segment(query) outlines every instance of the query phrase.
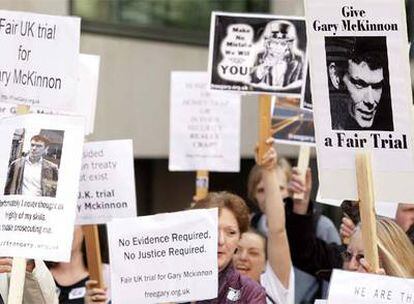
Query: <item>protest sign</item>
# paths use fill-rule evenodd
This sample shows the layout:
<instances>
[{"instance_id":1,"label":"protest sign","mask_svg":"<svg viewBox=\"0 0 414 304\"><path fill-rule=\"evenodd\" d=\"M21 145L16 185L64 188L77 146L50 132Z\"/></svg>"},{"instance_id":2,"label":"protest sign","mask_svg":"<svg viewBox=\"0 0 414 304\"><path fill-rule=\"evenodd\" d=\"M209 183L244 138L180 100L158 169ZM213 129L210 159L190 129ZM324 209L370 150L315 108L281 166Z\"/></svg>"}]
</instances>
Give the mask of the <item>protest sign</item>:
<instances>
[{"instance_id":1,"label":"protest sign","mask_svg":"<svg viewBox=\"0 0 414 304\"><path fill-rule=\"evenodd\" d=\"M74 115L74 114L85 117L85 135L93 133L94 125L97 96L99 73L99 69L100 57L95 55L79 54L79 79L77 88L78 92L71 106L73 112L49 109L41 106L30 106L30 112L32 113L58 115ZM17 105L10 103L2 102L0 105L0 118L13 116L17 114Z\"/></svg>"},{"instance_id":2,"label":"protest sign","mask_svg":"<svg viewBox=\"0 0 414 304\"><path fill-rule=\"evenodd\" d=\"M10 103L38 106L56 110L63 110L72 112L73 101L76 97L78 81L79 44L80 32L80 17L62 17L11 11L0 11L0 39L2 46L2 55L0 59L0 101Z\"/></svg>"},{"instance_id":3,"label":"protest sign","mask_svg":"<svg viewBox=\"0 0 414 304\"><path fill-rule=\"evenodd\" d=\"M331 277L328 301L329 304L346 304L350 303L357 304L410 304L414 303L414 279L400 278L382 275L378 275L344 271L335 269Z\"/></svg>"},{"instance_id":4,"label":"protest sign","mask_svg":"<svg viewBox=\"0 0 414 304\"><path fill-rule=\"evenodd\" d=\"M304 18L267 15L226 13L214 12L211 19L209 62L209 70L211 89L241 91L253 93L276 93L280 95L293 95L300 96L304 78L307 39Z\"/></svg>"},{"instance_id":5,"label":"protest sign","mask_svg":"<svg viewBox=\"0 0 414 304\"><path fill-rule=\"evenodd\" d=\"M58 116L27 114L0 120L0 140L2 144L0 150L0 215L1 221L0 232L0 250L4 256L10 256L32 258L54 261L69 261L72 239L79 179L84 131L84 120L80 117Z\"/></svg>"},{"instance_id":6,"label":"protest sign","mask_svg":"<svg viewBox=\"0 0 414 304\"><path fill-rule=\"evenodd\" d=\"M355 166L355 156L358 151L371 150L373 157L372 161L375 197L377 201L410 201L414 196L412 181L414 177L413 128L411 111L412 103L407 44L407 32L403 1L386 0L337 1L310 0L305 2L311 69L311 78L318 161L318 166L321 196L325 198L358 200Z\"/></svg>"},{"instance_id":7,"label":"protest sign","mask_svg":"<svg viewBox=\"0 0 414 304\"><path fill-rule=\"evenodd\" d=\"M311 111L304 110L300 108L300 100L297 98L278 98L274 97L272 100L272 127L271 131L277 143L296 145L305 145L314 146L315 144L314 126L313 121L313 115Z\"/></svg>"},{"instance_id":8,"label":"protest sign","mask_svg":"<svg viewBox=\"0 0 414 304\"><path fill-rule=\"evenodd\" d=\"M378 215L395 219L396 213L398 207L398 203L392 202L376 202L375 205L376 214ZM341 207L342 200L329 199L325 199L321 198L319 190L317 194L316 201L319 203L325 204L337 207Z\"/></svg>"},{"instance_id":9,"label":"protest sign","mask_svg":"<svg viewBox=\"0 0 414 304\"><path fill-rule=\"evenodd\" d=\"M77 207L77 215L76 224L80 225L91 224L100 224L105 223L113 218L128 217L132 217L137 216L134 174L133 151L131 140L113 140L111 141L91 142L85 143L83 151L83 157L79 185L79 191Z\"/></svg>"},{"instance_id":10,"label":"protest sign","mask_svg":"<svg viewBox=\"0 0 414 304\"><path fill-rule=\"evenodd\" d=\"M217 209L202 209L126 219L117 219L108 223L108 240L110 249L112 301L116 303L130 304L145 303L182 302L216 298L218 287L217 241L218 213Z\"/></svg>"},{"instance_id":11,"label":"protest sign","mask_svg":"<svg viewBox=\"0 0 414 304\"><path fill-rule=\"evenodd\" d=\"M86 135L92 134L94 129L95 114L97 99L99 76L100 56L87 54L79 54L79 72L78 93L76 99L76 107L73 111L73 114L84 116L86 120L85 131Z\"/></svg>"},{"instance_id":12,"label":"protest sign","mask_svg":"<svg viewBox=\"0 0 414 304\"><path fill-rule=\"evenodd\" d=\"M172 72L171 77L170 135L169 171L186 171L203 170L223 172L238 172L240 164L240 119L241 111L240 96L226 92L217 92L208 90L208 75L204 72Z\"/></svg>"}]
</instances>

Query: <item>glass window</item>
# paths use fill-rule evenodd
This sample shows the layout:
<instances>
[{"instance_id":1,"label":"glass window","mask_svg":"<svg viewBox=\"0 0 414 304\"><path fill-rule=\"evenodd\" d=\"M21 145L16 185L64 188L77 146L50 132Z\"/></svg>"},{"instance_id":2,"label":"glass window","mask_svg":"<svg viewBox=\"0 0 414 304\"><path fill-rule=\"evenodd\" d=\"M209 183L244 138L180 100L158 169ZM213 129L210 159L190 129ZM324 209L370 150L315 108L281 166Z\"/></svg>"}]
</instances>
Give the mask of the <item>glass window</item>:
<instances>
[{"instance_id":1,"label":"glass window","mask_svg":"<svg viewBox=\"0 0 414 304\"><path fill-rule=\"evenodd\" d=\"M159 40L173 42L188 43L202 45L208 45L211 11L245 12L268 13L270 8L270 0L71 0L71 14L82 17L82 30L93 32Z\"/></svg>"}]
</instances>

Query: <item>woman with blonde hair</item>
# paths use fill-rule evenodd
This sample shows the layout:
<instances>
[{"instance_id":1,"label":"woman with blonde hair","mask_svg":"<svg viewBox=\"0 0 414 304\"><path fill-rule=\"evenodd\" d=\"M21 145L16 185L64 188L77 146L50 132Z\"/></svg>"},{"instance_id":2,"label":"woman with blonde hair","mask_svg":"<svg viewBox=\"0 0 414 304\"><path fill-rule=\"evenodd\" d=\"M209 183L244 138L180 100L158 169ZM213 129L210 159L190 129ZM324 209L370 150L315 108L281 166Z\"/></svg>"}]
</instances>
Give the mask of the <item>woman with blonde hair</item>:
<instances>
[{"instance_id":1,"label":"woman with blonde hair","mask_svg":"<svg viewBox=\"0 0 414 304\"><path fill-rule=\"evenodd\" d=\"M387 218L380 218L376 220L377 230L377 242L378 248L380 269L378 273L397 277L408 278L414 278L414 247L409 239L400 226L397 225L395 221ZM364 249L360 227L358 226L353 235L347 250L344 254L344 269L362 272L373 272L372 268L364 258Z\"/></svg>"}]
</instances>

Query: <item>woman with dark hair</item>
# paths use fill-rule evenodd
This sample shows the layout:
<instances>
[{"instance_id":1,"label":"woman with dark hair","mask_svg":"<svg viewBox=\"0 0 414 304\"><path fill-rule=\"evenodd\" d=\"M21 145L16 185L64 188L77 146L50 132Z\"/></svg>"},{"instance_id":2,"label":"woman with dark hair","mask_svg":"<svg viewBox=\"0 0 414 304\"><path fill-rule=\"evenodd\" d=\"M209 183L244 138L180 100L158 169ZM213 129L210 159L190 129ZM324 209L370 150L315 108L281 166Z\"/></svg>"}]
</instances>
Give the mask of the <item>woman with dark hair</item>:
<instances>
[{"instance_id":1,"label":"woman with dark hair","mask_svg":"<svg viewBox=\"0 0 414 304\"><path fill-rule=\"evenodd\" d=\"M229 301L248 304L252 303L259 304L266 304L266 295L264 289L256 282L247 277L240 274L233 266L232 261L242 234L248 230L249 224L249 211L243 199L233 194L226 192L212 192L205 198L197 202L193 208L199 209L204 208L218 208L219 212L218 243L218 259L219 281L218 297L216 299L197 302L198 303L226 303Z\"/></svg>"}]
</instances>

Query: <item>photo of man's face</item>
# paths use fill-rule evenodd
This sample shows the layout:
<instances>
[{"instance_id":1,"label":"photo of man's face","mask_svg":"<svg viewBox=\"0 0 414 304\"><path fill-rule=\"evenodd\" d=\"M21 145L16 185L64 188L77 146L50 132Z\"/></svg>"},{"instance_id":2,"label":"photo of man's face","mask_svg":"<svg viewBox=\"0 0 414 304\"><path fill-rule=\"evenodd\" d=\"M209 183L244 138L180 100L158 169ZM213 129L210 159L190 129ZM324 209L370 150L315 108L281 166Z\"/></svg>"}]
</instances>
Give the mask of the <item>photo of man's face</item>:
<instances>
[{"instance_id":1,"label":"photo of man's face","mask_svg":"<svg viewBox=\"0 0 414 304\"><path fill-rule=\"evenodd\" d=\"M390 92L388 62L386 38L381 36L371 36L367 37L325 37L325 43L327 66L329 96L332 130L354 130L369 131L373 130L384 131L393 131L393 113Z\"/></svg>"},{"instance_id":2,"label":"photo of man's face","mask_svg":"<svg viewBox=\"0 0 414 304\"><path fill-rule=\"evenodd\" d=\"M35 159L37 159L41 157L46 153L47 149L47 147L43 141L33 139L31 142L29 157Z\"/></svg>"},{"instance_id":3,"label":"photo of man's face","mask_svg":"<svg viewBox=\"0 0 414 304\"><path fill-rule=\"evenodd\" d=\"M348 72L344 74L343 81L348 91L349 95L348 111L350 116L353 117L357 124L362 128L370 128L373 124L375 116L381 97L384 77L382 68L371 70L367 63L363 61L358 64L349 59L348 64Z\"/></svg>"}]
</instances>

